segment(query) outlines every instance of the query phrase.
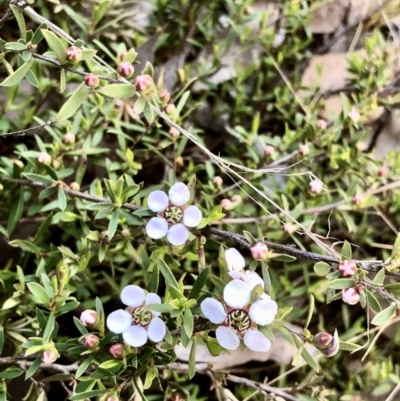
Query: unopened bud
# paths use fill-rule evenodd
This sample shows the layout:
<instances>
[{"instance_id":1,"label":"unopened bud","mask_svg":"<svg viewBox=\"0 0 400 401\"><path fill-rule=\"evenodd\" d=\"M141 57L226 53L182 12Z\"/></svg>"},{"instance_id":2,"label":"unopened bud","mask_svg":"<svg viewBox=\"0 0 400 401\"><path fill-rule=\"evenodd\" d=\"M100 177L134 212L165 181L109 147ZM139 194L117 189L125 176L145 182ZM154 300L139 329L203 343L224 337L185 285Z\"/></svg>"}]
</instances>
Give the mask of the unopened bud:
<instances>
[{"instance_id":1,"label":"unopened bud","mask_svg":"<svg viewBox=\"0 0 400 401\"><path fill-rule=\"evenodd\" d=\"M321 129L326 129L327 125L327 122L323 119L319 119L316 124L317 127Z\"/></svg>"},{"instance_id":2,"label":"unopened bud","mask_svg":"<svg viewBox=\"0 0 400 401\"><path fill-rule=\"evenodd\" d=\"M166 106L165 111L168 115L173 116L176 114L176 106L173 104L171 103Z\"/></svg>"},{"instance_id":3,"label":"unopened bud","mask_svg":"<svg viewBox=\"0 0 400 401\"><path fill-rule=\"evenodd\" d=\"M356 263L354 261L350 260L343 260L345 261L341 261L339 265L339 270L340 274L344 277L351 277L356 273L357 269Z\"/></svg>"},{"instance_id":4,"label":"unopened bud","mask_svg":"<svg viewBox=\"0 0 400 401\"><path fill-rule=\"evenodd\" d=\"M134 66L129 62L125 62L125 61L120 63L117 70L119 74L123 77L124 77L128 78L132 76L134 72Z\"/></svg>"},{"instance_id":5,"label":"unopened bud","mask_svg":"<svg viewBox=\"0 0 400 401\"><path fill-rule=\"evenodd\" d=\"M351 287L353 288L347 288L342 290L342 301L350 305L354 305L358 303L360 300L360 296L359 291L357 288Z\"/></svg>"},{"instance_id":6,"label":"unopened bud","mask_svg":"<svg viewBox=\"0 0 400 401\"><path fill-rule=\"evenodd\" d=\"M47 350L42 353L41 358L44 364L51 364L56 361L58 357L57 353L51 350Z\"/></svg>"},{"instance_id":7,"label":"unopened bud","mask_svg":"<svg viewBox=\"0 0 400 401\"><path fill-rule=\"evenodd\" d=\"M274 147L270 145L266 145L264 149L264 151L265 155L269 156L274 154L275 153L275 149Z\"/></svg>"},{"instance_id":8,"label":"unopened bud","mask_svg":"<svg viewBox=\"0 0 400 401\"><path fill-rule=\"evenodd\" d=\"M86 86L92 88L94 88L98 86L100 82L100 81L99 77L95 74L91 73L89 73L85 75L84 81Z\"/></svg>"},{"instance_id":9,"label":"unopened bud","mask_svg":"<svg viewBox=\"0 0 400 401\"><path fill-rule=\"evenodd\" d=\"M257 242L251 249L250 248L252 257L256 260L265 260L267 257L268 253L268 249L267 245L261 242Z\"/></svg>"},{"instance_id":10,"label":"unopened bud","mask_svg":"<svg viewBox=\"0 0 400 401\"><path fill-rule=\"evenodd\" d=\"M92 334L88 334L84 339L84 344L86 348L92 349L97 347L99 343L99 339L96 335Z\"/></svg>"},{"instance_id":11,"label":"unopened bud","mask_svg":"<svg viewBox=\"0 0 400 401\"><path fill-rule=\"evenodd\" d=\"M82 56L82 49L76 46L71 46L66 50L67 58L70 62L75 63L79 62L81 60Z\"/></svg>"},{"instance_id":12,"label":"unopened bud","mask_svg":"<svg viewBox=\"0 0 400 401\"><path fill-rule=\"evenodd\" d=\"M311 191L318 194L322 192L323 186L323 185L322 181L318 179L315 179L311 181L309 185L310 185L310 187Z\"/></svg>"},{"instance_id":13,"label":"unopened bud","mask_svg":"<svg viewBox=\"0 0 400 401\"><path fill-rule=\"evenodd\" d=\"M71 133L66 133L63 137L63 141L66 143L71 144L75 143L75 135Z\"/></svg>"},{"instance_id":14,"label":"unopened bud","mask_svg":"<svg viewBox=\"0 0 400 401\"><path fill-rule=\"evenodd\" d=\"M147 74L143 74L138 76L135 78L135 86L138 91L145 91L150 88L153 84L153 78L149 75Z\"/></svg>"},{"instance_id":15,"label":"unopened bud","mask_svg":"<svg viewBox=\"0 0 400 401\"><path fill-rule=\"evenodd\" d=\"M292 223L288 222L283 224L283 231L288 234L292 234L295 230L295 226Z\"/></svg>"},{"instance_id":16,"label":"unopened bud","mask_svg":"<svg viewBox=\"0 0 400 401\"><path fill-rule=\"evenodd\" d=\"M171 137L175 139L179 137L180 135L180 131L174 127L171 127L169 131L169 133L171 136Z\"/></svg>"},{"instance_id":17,"label":"unopened bud","mask_svg":"<svg viewBox=\"0 0 400 401\"><path fill-rule=\"evenodd\" d=\"M161 101L166 102L168 102L170 100L171 96L169 92L170 91L164 90L160 93L159 97L160 96Z\"/></svg>"},{"instance_id":18,"label":"unopened bud","mask_svg":"<svg viewBox=\"0 0 400 401\"><path fill-rule=\"evenodd\" d=\"M361 194L356 194L353 198L353 202L358 206L360 206L362 203L364 199L364 196Z\"/></svg>"},{"instance_id":19,"label":"unopened bud","mask_svg":"<svg viewBox=\"0 0 400 401\"><path fill-rule=\"evenodd\" d=\"M353 108L348 114L348 116L352 121L354 124L358 123L360 119L360 115L358 111L357 110Z\"/></svg>"},{"instance_id":20,"label":"unopened bud","mask_svg":"<svg viewBox=\"0 0 400 401\"><path fill-rule=\"evenodd\" d=\"M46 152L40 152L38 156L38 162L46 164L50 164L52 159L50 155Z\"/></svg>"},{"instance_id":21,"label":"unopened bud","mask_svg":"<svg viewBox=\"0 0 400 401\"><path fill-rule=\"evenodd\" d=\"M105 230L100 233L100 235L101 241L105 244L109 244L110 242L108 235L108 231L106 230Z\"/></svg>"},{"instance_id":22,"label":"unopened bud","mask_svg":"<svg viewBox=\"0 0 400 401\"><path fill-rule=\"evenodd\" d=\"M124 229L121 231L121 235L124 237L128 237L130 235L130 231L128 229Z\"/></svg>"},{"instance_id":23,"label":"unopened bud","mask_svg":"<svg viewBox=\"0 0 400 401\"><path fill-rule=\"evenodd\" d=\"M219 187L220 186L223 184L223 179L219 176L215 176L212 181L214 182L212 183Z\"/></svg>"},{"instance_id":24,"label":"unopened bud","mask_svg":"<svg viewBox=\"0 0 400 401\"><path fill-rule=\"evenodd\" d=\"M388 175L388 171L387 167L383 166L380 166L378 170L378 175L381 177L386 177Z\"/></svg>"},{"instance_id":25,"label":"unopened bud","mask_svg":"<svg viewBox=\"0 0 400 401\"><path fill-rule=\"evenodd\" d=\"M79 191L80 190L80 186L79 183L75 182L72 182L69 186L71 190L75 191Z\"/></svg>"},{"instance_id":26,"label":"unopened bud","mask_svg":"<svg viewBox=\"0 0 400 401\"><path fill-rule=\"evenodd\" d=\"M110 355L115 359L118 359L122 357L124 353L124 348L122 344L115 344L111 346L109 350Z\"/></svg>"},{"instance_id":27,"label":"unopened bud","mask_svg":"<svg viewBox=\"0 0 400 401\"><path fill-rule=\"evenodd\" d=\"M91 327L96 323L99 318L98 313L94 310L86 310L82 312L80 318L81 323L86 327Z\"/></svg>"},{"instance_id":28,"label":"unopened bud","mask_svg":"<svg viewBox=\"0 0 400 401\"><path fill-rule=\"evenodd\" d=\"M222 208L226 210L230 210L232 207L232 201L228 199L223 199L221 202L221 204Z\"/></svg>"},{"instance_id":29,"label":"unopened bud","mask_svg":"<svg viewBox=\"0 0 400 401\"><path fill-rule=\"evenodd\" d=\"M331 334L324 332L317 333L314 337L312 342L315 347L320 350L323 355L327 357L335 356L339 350L339 340L336 330L333 337Z\"/></svg>"},{"instance_id":30,"label":"unopened bud","mask_svg":"<svg viewBox=\"0 0 400 401\"><path fill-rule=\"evenodd\" d=\"M236 194L231 197L232 202L234 202L240 204L242 201L242 197L240 195Z\"/></svg>"},{"instance_id":31,"label":"unopened bud","mask_svg":"<svg viewBox=\"0 0 400 401\"><path fill-rule=\"evenodd\" d=\"M299 146L299 153L304 156L308 154L309 153L309 149L308 145L304 144L303 144Z\"/></svg>"}]
</instances>

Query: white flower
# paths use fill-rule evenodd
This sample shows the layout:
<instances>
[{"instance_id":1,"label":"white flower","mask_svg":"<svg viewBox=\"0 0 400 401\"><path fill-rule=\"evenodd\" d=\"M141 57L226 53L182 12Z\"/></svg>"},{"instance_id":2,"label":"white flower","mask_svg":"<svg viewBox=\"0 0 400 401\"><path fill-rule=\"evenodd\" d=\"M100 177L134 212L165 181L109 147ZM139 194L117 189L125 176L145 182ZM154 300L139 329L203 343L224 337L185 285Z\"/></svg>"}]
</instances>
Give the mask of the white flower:
<instances>
[{"instance_id":1,"label":"white flower","mask_svg":"<svg viewBox=\"0 0 400 401\"><path fill-rule=\"evenodd\" d=\"M177 246L182 245L186 242L189 236L189 232L188 227L191 228L197 227L200 223L202 218L202 214L200 210L197 206L190 206L186 207L186 203L189 201L190 195L189 189L184 183L178 182L172 186L167 194L161 190L157 190L150 193L148 199L148 206L150 210L158 213L158 217L152 217L146 226L146 232L149 237L153 239L160 239L167 235L167 238L170 243Z\"/></svg>"},{"instance_id":2,"label":"white flower","mask_svg":"<svg viewBox=\"0 0 400 401\"><path fill-rule=\"evenodd\" d=\"M148 338L155 342L160 342L164 337L166 333L166 327L164 322L159 318L160 312L151 311L142 307L151 304L161 304L161 299L157 294L153 293L146 294L141 288L135 285L128 285L121 291L121 301L129 307L124 310L122 309L112 312L108 317L106 323L109 330L117 334L122 334L124 341L134 347L139 347L145 344Z\"/></svg>"},{"instance_id":3,"label":"white flower","mask_svg":"<svg viewBox=\"0 0 400 401\"><path fill-rule=\"evenodd\" d=\"M212 323L221 325L216 330L216 337L220 345L226 349L233 350L238 349L241 339L249 349L258 352L265 352L269 350L271 343L262 333L257 330L257 325L263 326L271 323L275 318L278 308L276 302L272 300L267 294L263 294L260 299L251 304L250 301L252 288L244 282L240 280L233 280L225 286L223 296L225 302L225 306L220 302L212 298L207 298L200 304L202 312Z\"/></svg>"},{"instance_id":4,"label":"white flower","mask_svg":"<svg viewBox=\"0 0 400 401\"><path fill-rule=\"evenodd\" d=\"M252 290L256 285L261 285L264 289L264 283L262 278L256 273L248 270L244 270L245 264L245 260L238 250L234 248L229 248L225 253L225 258L229 272L228 271L229 276L233 279L241 280L251 287Z\"/></svg>"}]
</instances>

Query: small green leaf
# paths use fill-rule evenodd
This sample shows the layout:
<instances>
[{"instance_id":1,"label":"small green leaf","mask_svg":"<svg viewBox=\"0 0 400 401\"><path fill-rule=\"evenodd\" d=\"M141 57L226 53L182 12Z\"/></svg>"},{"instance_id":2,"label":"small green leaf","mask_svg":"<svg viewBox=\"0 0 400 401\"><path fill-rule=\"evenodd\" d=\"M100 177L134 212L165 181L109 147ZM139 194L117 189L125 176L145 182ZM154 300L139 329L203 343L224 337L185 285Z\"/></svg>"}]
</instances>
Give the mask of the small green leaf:
<instances>
[{"instance_id":1,"label":"small green leaf","mask_svg":"<svg viewBox=\"0 0 400 401\"><path fill-rule=\"evenodd\" d=\"M0 327L0 356L1 356L4 344L4 327Z\"/></svg>"},{"instance_id":2,"label":"small green leaf","mask_svg":"<svg viewBox=\"0 0 400 401\"><path fill-rule=\"evenodd\" d=\"M60 187L59 186L57 195L58 199L58 204L59 208L63 211L66 209L67 205L67 201L66 196L64 190Z\"/></svg>"},{"instance_id":3,"label":"small green leaf","mask_svg":"<svg viewBox=\"0 0 400 401\"><path fill-rule=\"evenodd\" d=\"M269 258L273 259L275 261L292 262L296 260L297 258L293 256L284 254L275 254Z\"/></svg>"},{"instance_id":4,"label":"small green leaf","mask_svg":"<svg viewBox=\"0 0 400 401\"><path fill-rule=\"evenodd\" d=\"M64 64L67 58L66 49L66 47L63 42L57 35L50 31L45 29L42 29L41 31L47 43L50 48L56 55L61 64Z\"/></svg>"},{"instance_id":5,"label":"small green leaf","mask_svg":"<svg viewBox=\"0 0 400 401\"><path fill-rule=\"evenodd\" d=\"M384 309L380 312L372 319L371 324L378 326L385 325L383 324L387 323L392 316L396 309L396 305L393 303Z\"/></svg>"},{"instance_id":6,"label":"small green leaf","mask_svg":"<svg viewBox=\"0 0 400 401\"><path fill-rule=\"evenodd\" d=\"M190 309L188 309L184 312L183 319L183 327L185 331L188 338L192 338L191 337L193 333L193 328L194 322L192 313Z\"/></svg>"},{"instance_id":7,"label":"small green leaf","mask_svg":"<svg viewBox=\"0 0 400 401\"><path fill-rule=\"evenodd\" d=\"M321 277L325 277L330 271L330 266L328 263L324 262L317 262L313 267L314 270L317 275Z\"/></svg>"},{"instance_id":8,"label":"small green leaf","mask_svg":"<svg viewBox=\"0 0 400 401\"><path fill-rule=\"evenodd\" d=\"M309 301L308 316L304 328L306 330L310 323L314 312L315 304L315 299L313 295L311 293L309 296Z\"/></svg>"},{"instance_id":9,"label":"small green leaf","mask_svg":"<svg viewBox=\"0 0 400 401\"><path fill-rule=\"evenodd\" d=\"M29 83L33 86L37 88L39 87L39 82L32 70L29 70L26 75L26 78Z\"/></svg>"},{"instance_id":10,"label":"small green leaf","mask_svg":"<svg viewBox=\"0 0 400 401\"><path fill-rule=\"evenodd\" d=\"M76 90L64 104L61 108L56 117L56 121L60 122L66 120L75 114L75 113L79 108L85 99L88 92L88 88L86 86L84 82L83 81L79 87Z\"/></svg>"},{"instance_id":11,"label":"small green leaf","mask_svg":"<svg viewBox=\"0 0 400 401\"><path fill-rule=\"evenodd\" d=\"M343 341L340 341L339 344L339 348L344 351L351 351L349 352L356 350L360 348L361 347L357 344L352 343Z\"/></svg>"},{"instance_id":12,"label":"small green leaf","mask_svg":"<svg viewBox=\"0 0 400 401\"><path fill-rule=\"evenodd\" d=\"M352 257L352 251L351 246L349 242L345 241L342 248L341 255L341 259L344 260L351 259Z\"/></svg>"},{"instance_id":13,"label":"small green leaf","mask_svg":"<svg viewBox=\"0 0 400 401\"><path fill-rule=\"evenodd\" d=\"M10 367L0 372L0 379L12 379L18 377L23 374L24 371L21 369L17 367Z\"/></svg>"},{"instance_id":14,"label":"small green leaf","mask_svg":"<svg viewBox=\"0 0 400 401\"><path fill-rule=\"evenodd\" d=\"M108 227L108 237L110 241L114 236L118 226L119 215L119 211L118 209L113 211Z\"/></svg>"},{"instance_id":15,"label":"small green leaf","mask_svg":"<svg viewBox=\"0 0 400 401\"><path fill-rule=\"evenodd\" d=\"M243 234L247 240L250 244L250 245L254 245L257 241L256 240L251 233L247 231L243 231Z\"/></svg>"},{"instance_id":16,"label":"small green leaf","mask_svg":"<svg viewBox=\"0 0 400 401\"><path fill-rule=\"evenodd\" d=\"M43 304L48 306L50 303L50 298L43 287L39 284L34 282L29 282L31 283L27 283L27 286L36 299L38 303Z\"/></svg>"},{"instance_id":17,"label":"small green leaf","mask_svg":"<svg viewBox=\"0 0 400 401\"><path fill-rule=\"evenodd\" d=\"M331 281L327 283L327 287L330 288L339 290L352 287L356 284L355 283L354 279L348 278L339 278L341 279L336 279Z\"/></svg>"},{"instance_id":18,"label":"small green leaf","mask_svg":"<svg viewBox=\"0 0 400 401\"><path fill-rule=\"evenodd\" d=\"M25 378L25 380L27 380L34 375L40 366L42 362L41 358L42 357L38 356L30 367L26 373Z\"/></svg>"},{"instance_id":19,"label":"small green leaf","mask_svg":"<svg viewBox=\"0 0 400 401\"><path fill-rule=\"evenodd\" d=\"M47 321L46 327L43 334L43 345L47 344L49 341L53 332L55 325L55 317L53 313L50 313L49 317Z\"/></svg>"},{"instance_id":20,"label":"small green leaf","mask_svg":"<svg viewBox=\"0 0 400 401\"><path fill-rule=\"evenodd\" d=\"M373 284L379 285L383 284L385 277L385 270L383 267L376 275L374 279L373 280Z\"/></svg>"},{"instance_id":21,"label":"small green leaf","mask_svg":"<svg viewBox=\"0 0 400 401\"><path fill-rule=\"evenodd\" d=\"M164 277L167 288L171 286L171 287L175 287L176 289L180 288L172 272L166 263L163 259L157 259L157 264L161 273Z\"/></svg>"},{"instance_id":22,"label":"small green leaf","mask_svg":"<svg viewBox=\"0 0 400 401\"><path fill-rule=\"evenodd\" d=\"M144 96L139 96L135 103L133 107L133 112L138 115L140 115L143 111L146 105L146 101L147 102Z\"/></svg>"},{"instance_id":23,"label":"small green leaf","mask_svg":"<svg viewBox=\"0 0 400 401\"><path fill-rule=\"evenodd\" d=\"M8 220L7 229L8 235L9 237L12 233L14 229L17 222L18 222L22 215L24 203L24 192L21 188L17 201L13 203L13 204L10 211L10 216Z\"/></svg>"},{"instance_id":24,"label":"small green leaf","mask_svg":"<svg viewBox=\"0 0 400 401\"><path fill-rule=\"evenodd\" d=\"M13 13L18 25L21 36L21 37L25 42L26 40L26 27L24 18L20 8L18 6L14 5L11 4L9 7Z\"/></svg>"},{"instance_id":25,"label":"small green leaf","mask_svg":"<svg viewBox=\"0 0 400 401\"><path fill-rule=\"evenodd\" d=\"M210 270L209 268L205 268L200 274L197 278L192 288L188 298L191 299L197 299L207 281L209 276Z\"/></svg>"},{"instance_id":26,"label":"small green leaf","mask_svg":"<svg viewBox=\"0 0 400 401\"><path fill-rule=\"evenodd\" d=\"M367 289L365 289L368 302L368 303L376 312L380 312L381 310L381 306L379 302L372 292Z\"/></svg>"},{"instance_id":27,"label":"small green leaf","mask_svg":"<svg viewBox=\"0 0 400 401\"><path fill-rule=\"evenodd\" d=\"M88 330L86 328L81 322L79 319L74 316L73 318L75 325L81 334L84 335L88 334Z\"/></svg>"},{"instance_id":28,"label":"small green leaf","mask_svg":"<svg viewBox=\"0 0 400 401\"><path fill-rule=\"evenodd\" d=\"M154 265L153 268L151 275L150 288L150 292L155 293L157 293L159 284L159 269L157 265Z\"/></svg>"},{"instance_id":29,"label":"small green leaf","mask_svg":"<svg viewBox=\"0 0 400 401\"><path fill-rule=\"evenodd\" d=\"M114 99L126 98L130 98L135 95L136 90L134 85L130 84L112 84L104 86L96 92L100 94Z\"/></svg>"},{"instance_id":30,"label":"small green leaf","mask_svg":"<svg viewBox=\"0 0 400 401\"><path fill-rule=\"evenodd\" d=\"M269 268L267 262L265 261L261 261L262 274L264 283L264 288L267 293L270 294L271 292L272 287L271 280L269 272Z\"/></svg>"},{"instance_id":31,"label":"small green leaf","mask_svg":"<svg viewBox=\"0 0 400 401\"><path fill-rule=\"evenodd\" d=\"M98 390L93 390L77 394L74 395L69 398L72 401L78 401L104 395L105 394L111 390L107 389L100 389ZM81 364L80 368L82 366ZM78 377L77 374L76 377ZM85 361L82 363L83 364Z\"/></svg>"},{"instance_id":32,"label":"small green leaf","mask_svg":"<svg viewBox=\"0 0 400 401\"><path fill-rule=\"evenodd\" d=\"M17 85L26 75L30 69L33 63L33 59L31 59L20 67L6 78L0 85L1 86L5 87L9 87Z\"/></svg>"},{"instance_id":33,"label":"small green leaf","mask_svg":"<svg viewBox=\"0 0 400 401\"><path fill-rule=\"evenodd\" d=\"M193 337L192 342L192 344L189 356L189 367L188 371L189 375L189 379L192 379L194 376L196 372L196 352L197 338L195 337Z\"/></svg>"},{"instance_id":34,"label":"small green leaf","mask_svg":"<svg viewBox=\"0 0 400 401\"><path fill-rule=\"evenodd\" d=\"M91 355L82 362L81 363L78 369L77 369L75 377L78 378L84 373L93 361L95 357L95 355ZM76 399L72 397L71 399Z\"/></svg>"}]
</instances>

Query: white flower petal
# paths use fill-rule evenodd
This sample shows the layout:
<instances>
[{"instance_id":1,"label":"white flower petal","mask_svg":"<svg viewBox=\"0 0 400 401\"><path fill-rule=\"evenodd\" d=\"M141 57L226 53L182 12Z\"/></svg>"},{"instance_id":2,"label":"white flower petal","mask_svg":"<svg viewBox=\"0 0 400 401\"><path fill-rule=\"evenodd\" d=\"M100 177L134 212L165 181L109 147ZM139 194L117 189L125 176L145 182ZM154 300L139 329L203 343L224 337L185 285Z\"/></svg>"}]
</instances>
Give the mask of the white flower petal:
<instances>
[{"instance_id":1,"label":"white flower petal","mask_svg":"<svg viewBox=\"0 0 400 401\"><path fill-rule=\"evenodd\" d=\"M231 307L235 309L240 309L250 302L251 288L247 284L240 280L233 280L225 286L223 295L226 303Z\"/></svg>"},{"instance_id":2,"label":"white flower petal","mask_svg":"<svg viewBox=\"0 0 400 401\"><path fill-rule=\"evenodd\" d=\"M148 337L154 342L160 342L165 337L166 331L166 327L164 322L158 317L152 319L147 329L148 331Z\"/></svg>"},{"instance_id":3,"label":"white flower petal","mask_svg":"<svg viewBox=\"0 0 400 401\"><path fill-rule=\"evenodd\" d=\"M200 223L202 219L202 213L198 207L196 206L191 205L184 210L183 221L184 224L188 227L197 227Z\"/></svg>"},{"instance_id":4,"label":"white flower petal","mask_svg":"<svg viewBox=\"0 0 400 401\"><path fill-rule=\"evenodd\" d=\"M239 271L232 271L228 272L228 274L231 278L235 280L235 279L244 281L246 284L250 285L250 281L246 274Z\"/></svg>"},{"instance_id":5,"label":"white flower petal","mask_svg":"<svg viewBox=\"0 0 400 401\"><path fill-rule=\"evenodd\" d=\"M144 327L137 325L133 325L127 331L123 333L123 338L125 342L134 347L139 347L143 345L147 342L148 336L146 329Z\"/></svg>"},{"instance_id":6,"label":"white flower petal","mask_svg":"<svg viewBox=\"0 0 400 401\"><path fill-rule=\"evenodd\" d=\"M128 330L132 323L132 318L131 314L124 310L120 309L113 312L107 317L106 324L109 330L114 333L116 334L120 334L127 331Z\"/></svg>"},{"instance_id":7,"label":"white flower petal","mask_svg":"<svg viewBox=\"0 0 400 401\"><path fill-rule=\"evenodd\" d=\"M248 282L252 289L258 285L261 285L263 289L264 287L264 282L262 278L260 277L258 273L250 271L247 271L246 274L248 278Z\"/></svg>"},{"instance_id":8,"label":"white flower petal","mask_svg":"<svg viewBox=\"0 0 400 401\"><path fill-rule=\"evenodd\" d=\"M179 182L177 183L173 184L168 193L170 201L176 206L181 206L185 204L189 201L190 197L190 193L189 189L184 183Z\"/></svg>"},{"instance_id":9,"label":"white flower petal","mask_svg":"<svg viewBox=\"0 0 400 401\"><path fill-rule=\"evenodd\" d=\"M244 258L237 249L233 248L229 248L229 249L225 251L225 259L227 263L228 269L228 270L233 271L239 271L245 268L245 260Z\"/></svg>"},{"instance_id":10,"label":"white flower petal","mask_svg":"<svg viewBox=\"0 0 400 401\"><path fill-rule=\"evenodd\" d=\"M265 337L262 333L256 330L250 329L248 329L245 334L244 337L244 344L251 350L257 352L266 352L270 349L271 345L271 344L270 340Z\"/></svg>"},{"instance_id":11,"label":"white flower petal","mask_svg":"<svg viewBox=\"0 0 400 401\"><path fill-rule=\"evenodd\" d=\"M160 190L156 190L156 191L151 192L148 197L148 208L154 212L159 212L163 211L167 208L169 204L169 200L168 196L165 192Z\"/></svg>"},{"instance_id":12,"label":"white flower petal","mask_svg":"<svg viewBox=\"0 0 400 401\"><path fill-rule=\"evenodd\" d=\"M216 324L220 324L226 319L227 315L223 306L220 302L212 298L205 298L200 305L203 315L213 323Z\"/></svg>"},{"instance_id":13,"label":"white flower petal","mask_svg":"<svg viewBox=\"0 0 400 401\"><path fill-rule=\"evenodd\" d=\"M127 285L121 292L121 297L120 295L121 300L125 305L136 308L140 306L144 303L145 299L145 293L141 287L134 285Z\"/></svg>"},{"instance_id":14,"label":"white flower petal","mask_svg":"<svg viewBox=\"0 0 400 401\"><path fill-rule=\"evenodd\" d=\"M160 239L164 237L167 233L168 231L168 223L166 219L159 217L154 217L149 220L149 221L146 226L146 233L150 238L155 239Z\"/></svg>"},{"instance_id":15,"label":"white flower petal","mask_svg":"<svg viewBox=\"0 0 400 401\"><path fill-rule=\"evenodd\" d=\"M148 293L146 296L145 300L145 304L147 305L154 304L161 304L161 299L157 294L153 293ZM153 315L158 316L161 314L160 312L152 310Z\"/></svg>"},{"instance_id":16,"label":"white flower petal","mask_svg":"<svg viewBox=\"0 0 400 401\"><path fill-rule=\"evenodd\" d=\"M234 329L230 327L223 326L219 326L216 330L216 337L219 344L224 348L230 350L235 350L239 347L240 343L240 340Z\"/></svg>"},{"instance_id":17,"label":"white flower petal","mask_svg":"<svg viewBox=\"0 0 400 401\"><path fill-rule=\"evenodd\" d=\"M168 231L167 236L168 240L171 244L176 246L183 245L187 240L189 236L189 232L185 225L183 224L174 224Z\"/></svg>"},{"instance_id":18,"label":"white flower petal","mask_svg":"<svg viewBox=\"0 0 400 401\"><path fill-rule=\"evenodd\" d=\"M278 306L276 302L270 299L261 298L261 299L253 303L250 307L249 311L249 315L252 321L261 326L269 324L273 321L276 315L278 310Z\"/></svg>"}]
</instances>

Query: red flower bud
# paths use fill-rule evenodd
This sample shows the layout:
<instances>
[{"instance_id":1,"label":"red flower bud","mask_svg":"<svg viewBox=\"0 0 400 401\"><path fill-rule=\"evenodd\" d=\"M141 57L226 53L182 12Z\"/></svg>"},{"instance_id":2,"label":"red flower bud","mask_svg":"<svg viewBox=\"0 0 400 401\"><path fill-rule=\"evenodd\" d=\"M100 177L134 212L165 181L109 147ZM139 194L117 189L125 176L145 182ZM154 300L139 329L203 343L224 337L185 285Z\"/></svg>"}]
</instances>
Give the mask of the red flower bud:
<instances>
[{"instance_id":1,"label":"red flower bud","mask_svg":"<svg viewBox=\"0 0 400 401\"><path fill-rule=\"evenodd\" d=\"M42 353L41 358L44 364L50 364L56 361L58 357L57 353L51 350L47 350Z\"/></svg>"},{"instance_id":2,"label":"red flower bud","mask_svg":"<svg viewBox=\"0 0 400 401\"><path fill-rule=\"evenodd\" d=\"M267 245L261 242L258 242L260 243L256 243L251 249L250 248L252 257L256 260L265 260L267 257L268 252L268 248Z\"/></svg>"},{"instance_id":3,"label":"red flower bud","mask_svg":"<svg viewBox=\"0 0 400 401\"><path fill-rule=\"evenodd\" d=\"M217 186L221 186L223 183L223 179L219 176L215 176L213 179L213 183Z\"/></svg>"},{"instance_id":4,"label":"red flower bud","mask_svg":"<svg viewBox=\"0 0 400 401\"><path fill-rule=\"evenodd\" d=\"M99 318L99 317L96 311L92 310L86 310L81 313L80 320L85 327L90 327L94 325L96 323Z\"/></svg>"},{"instance_id":5,"label":"red flower bud","mask_svg":"<svg viewBox=\"0 0 400 401\"><path fill-rule=\"evenodd\" d=\"M135 78L135 86L138 91L144 91L150 88L153 84L153 78L149 75L147 74L143 74L138 76Z\"/></svg>"},{"instance_id":6,"label":"red flower bud","mask_svg":"<svg viewBox=\"0 0 400 401\"><path fill-rule=\"evenodd\" d=\"M110 355L115 359L118 359L122 357L124 353L124 348L122 344L115 344L111 346L109 350Z\"/></svg>"},{"instance_id":7,"label":"red flower bud","mask_svg":"<svg viewBox=\"0 0 400 401\"><path fill-rule=\"evenodd\" d=\"M353 287L351 288L347 288L342 290L342 301L350 305L354 305L357 304L360 300L360 296L359 291L357 288Z\"/></svg>"},{"instance_id":8,"label":"red flower bud","mask_svg":"<svg viewBox=\"0 0 400 401\"><path fill-rule=\"evenodd\" d=\"M357 269L356 263L354 261L350 260L343 260L345 261L341 261L339 265L339 271L343 277L351 277L356 273Z\"/></svg>"},{"instance_id":9,"label":"red flower bud","mask_svg":"<svg viewBox=\"0 0 400 401\"><path fill-rule=\"evenodd\" d=\"M99 77L95 74L91 73L87 73L89 74L86 74L84 79L86 87L94 88L98 86L100 82Z\"/></svg>"},{"instance_id":10,"label":"red flower bud","mask_svg":"<svg viewBox=\"0 0 400 401\"><path fill-rule=\"evenodd\" d=\"M84 346L90 349L95 348L97 347L99 343L99 339L96 335L92 334L88 334L84 339Z\"/></svg>"},{"instance_id":11,"label":"red flower bud","mask_svg":"<svg viewBox=\"0 0 400 401\"><path fill-rule=\"evenodd\" d=\"M66 50L67 58L70 62L75 63L79 62L81 60L82 56L82 49L76 46L71 46Z\"/></svg>"},{"instance_id":12,"label":"red flower bud","mask_svg":"<svg viewBox=\"0 0 400 401\"><path fill-rule=\"evenodd\" d=\"M66 133L63 137L63 141L66 143L71 144L75 143L75 135L71 133Z\"/></svg>"},{"instance_id":13,"label":"red flower bud","mask_svg":"<svg viewBox=\"0 0 400 401\"><path fill-rule=\"evenodd\" d=\"M124 77L128 78L132 76L134 72L134 66L129 62L121 62L119 65L117 70L119 74L123 77Z\"/></svg>"}]
</instances>

